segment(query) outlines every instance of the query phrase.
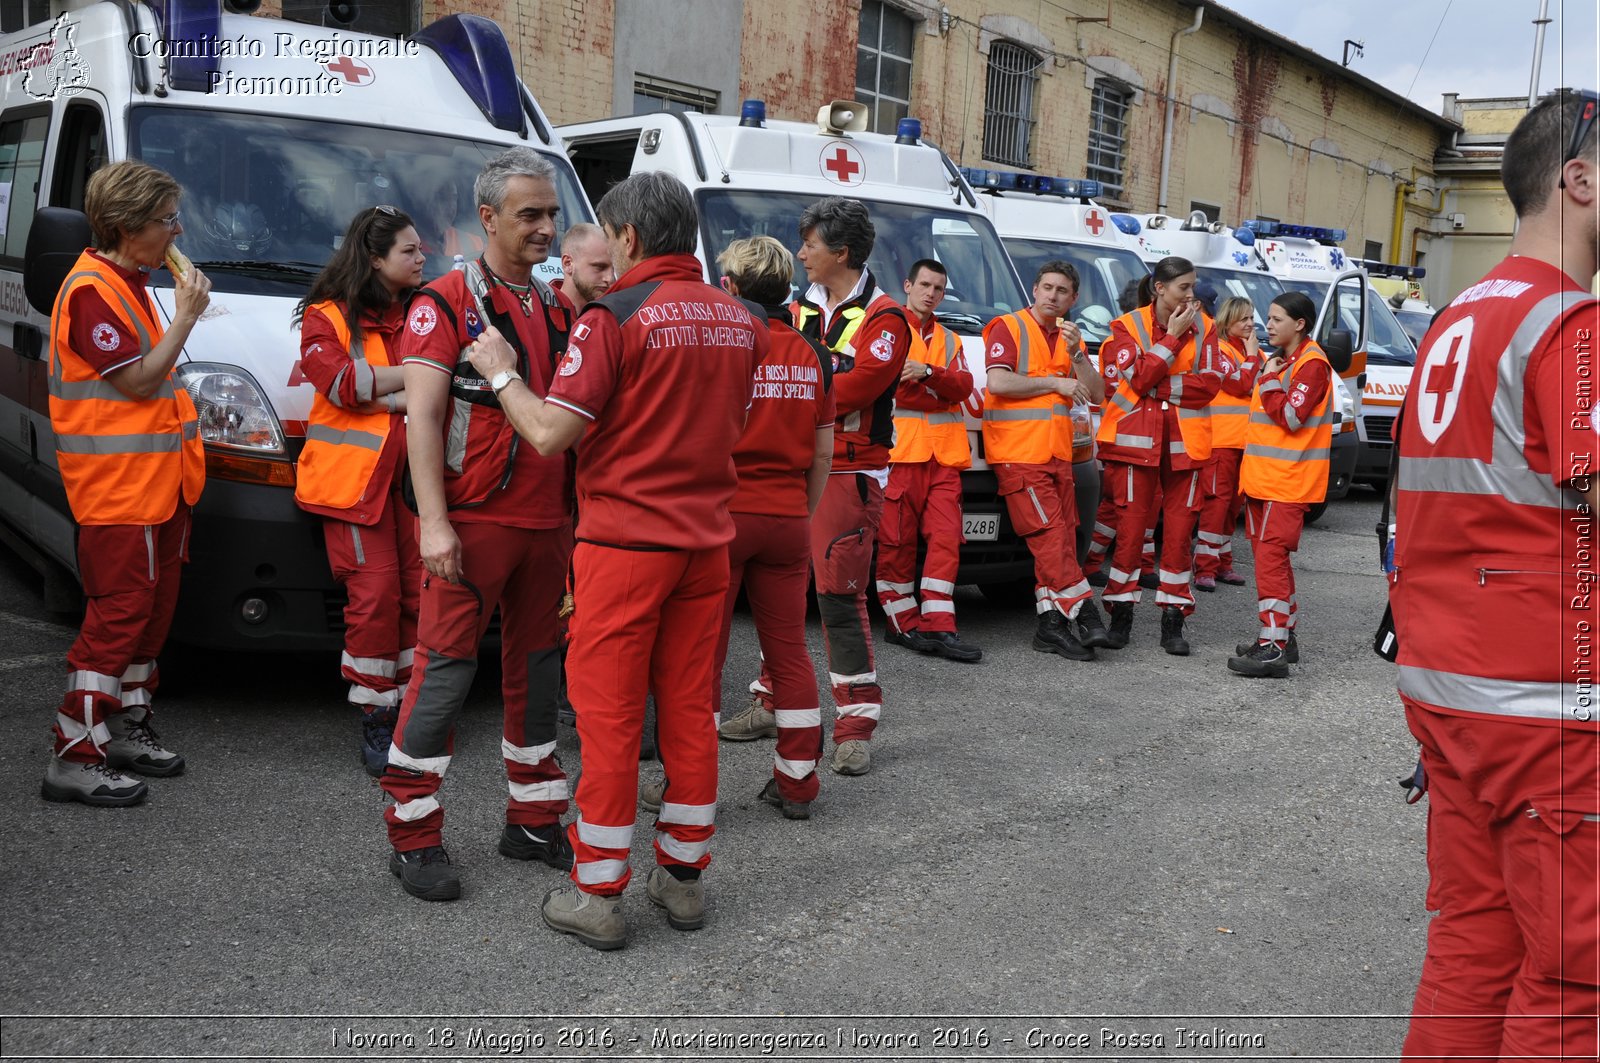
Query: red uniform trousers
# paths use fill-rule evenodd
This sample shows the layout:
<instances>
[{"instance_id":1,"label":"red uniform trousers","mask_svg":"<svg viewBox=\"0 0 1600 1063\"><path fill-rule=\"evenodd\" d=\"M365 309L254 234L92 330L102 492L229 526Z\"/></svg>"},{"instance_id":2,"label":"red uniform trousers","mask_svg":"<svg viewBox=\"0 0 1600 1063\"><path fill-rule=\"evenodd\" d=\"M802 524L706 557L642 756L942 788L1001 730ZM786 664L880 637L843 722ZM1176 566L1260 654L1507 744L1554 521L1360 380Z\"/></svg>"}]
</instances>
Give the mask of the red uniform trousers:
<instances>
[{"instance_id":1,"label":"red uniform trousers","mask_svg":"<svg viewBox=\"0 0 1600 1063\"><path fill-rule=\"evenodd\" d=\"M778 730L773 773L783 798L809 803L820 791L815 769L823 747L819 694L813 665L806 645L805 622L810 563L810 518L733 512L737 535L729 550L730 575L713 677L719 683L726 657L735 602L742 584L751 608L761 649L764 675L771 684L770 700Z\"/></svg>"},{"instance_id":2,"label":"red uniform trousers","mask_svg":"<svg viewBox=\"0 0 1600 1063\"><path fill-rule=\"evenodd\" d=\"M1106 462L1106 478L1117 513L1117 535L1103 601L1139 603L1143 597L1139 584L1144 536L1160 517L1164 527L1155 601L1160 606L1178 608L1185 617L1194 613L1192 586L1193 535L1200 502L1200 470L1174 470L1164 454L1160 466L1141 466L1118 462Z\"/></svg>"},{"instance_id":3,"label":"red uniform trousers","mask_svg":"<svg viewBox=\"0 0 1600 1063\"><path fill-rule=\"evenodd\" d=\"M325 516L324 535L332 575L346 590L344 651L341 656L341 674L351 683L347 700L369 712L378 707L397 706L403 698L413 664L421 586L426 573L419 552L417 518L403 505L398 485L389 493L376 524L364 526Z\"/></svg>"},{"instance_id":4,"label":"red uniform trousers","mask_svg":"<svg viewBox=\"0 0 1600 1063\"><path fill-rule=\"evenodd\" d=\"M577 715L583 769L577 795L579 814L568 831L577 858L571 876L581 891L606 896L621 894L631 877L628 859L636 817L639 751L647 694L655 694L659 749L668 786L656 823L656 862L702 869L709 863L717 795L716 648L710 635L722 624L728 590L728 547L701 550L629 550L579 543L574 555L576 609L568 658L568 693Z\"/></svg>"},{"instance_id":5,"label":"red uniform trousers","mask_svg":"<svg viewBox=\"0 0 1600 1063\"><path fill-rule=\"evenodd\" d=\"M1101 472L1101 487L1100 500L1083 570L1086 575L1099 572L1104 566L1116 537L1117 510L1109 480L1111 465L1103 465ZM1155 566L1155 527L1153 522L1144 532L1141 554L1141 571L1152 571ZM1159 500L1160 492L1158 487L1158 498L1155 511L1159 511Z\"/></svg>"},{"instance_id":6,"label":"red uniform trousers","mask_svg":"<svg viewBox=\"0 0 1600 1063\"><path fill-rule=\"evenodd\" d=\"M956 628L953 594L958 571L962 531L962 490L960 470L930 459L922 463L891 463L879 533L876 591L889 625L899 632L913 631L954 632ZM919 537L927 543L919 588L914 588ZM920 589L920 611L914 589Z\"/></svg>"},{"instance_id":7,"label":"red uniform trousers","mask_svg":"<svg viewBox=\"0 0 1600 1063\"><path fill-rule=\"evenodd\" d=\"M86 613L78 637L68 651L66 690L53 729L55 754L65 760L89 763L105 761L104 745L111 739L105 721L109 715L128 711L135 719L147 719L159 678L155 658L163 646L175 613L182 563L187 560L191 517L189 507L180 500L172 517L160 525L95 525L79 527L77 550L79 572L86 599Z\"/></svg>"},{"instance_id":8,"label":"red uniform trousers","mask_svg":"<svg viewBox=\"0 0 1600 1063\"><path fill-rule=\"evenodd\" d=\"M414 673L402 702L382 786L395 802L384 814L393 848L404 851L441 844L444 814L436 796L452 757L455 725L476 672L479 645L497 604L501 611L503 725L502 750L509 782L506 823L536 829L556 824L568 806L567 777L556 758L556 693L559 681L557 616L572 548L572 527L534 530L464 522L453 526L460 540L464 578L458 585L430 576L422 583Z\"/></svg>"},{"instance_id":9,"label":"red uniform trousers","mask_svg":"<svg viewBox=\"0 0 1600 1063\"><path fill-rule=\"evenodd\" d=\"M1201 482L1204 499L1199 517L1198 541L1195 550L1195 571L1198 576L1215 577L1218 573L1232 568L1232 540L1244 499L1238 488L1242 448L1213 448L1211 463L1201 473Z\"/></svg>"},{"instance_id":10,"label":"red uniform trousers","mask_svg":"<svg viewBox=\"0 0 1600 1063\"><path fill-rule=\"evenodd\" d=\"M1415 1061L1469 1058L1531 1058L1594 1059L1597 1055L1596 1026L1600 1015L1600 734L1590 731L1435 712L1404 698L1408 727L1421 744L1428 787L1428 908L1440 912L1429 927L1426 952L1402 1058Z\"/></svg>"},{"instance_id":11,"label":"red uniform trousers","mask_svg":"<svg viewBox=\"0 0 1600 1063\"><path fill-rule=\"evenodd\" d=\"M873 568L873 549L883 509L883 489L871 475L857 472L831 474L818 507L811 520L811 553L825 649L829 661L831 692L837 709L832 741L837 745L849 740L870 740L881 717L882 693L877 676L866 594ZM760 676L749 688L767 709L774 709L772 680L764 662Z\"/></svg>"},{"instance_id":12,"label":"red uniform trousers","mask_svg":"<svg viewBox=\"0 0 1600 1063\"><path fill-rule=\"evenodd\" d=\"M1284 643L1295 628L1297 619L1297 604L1294 575L1290 555L1297 550L1309 504L1249 499L1245 505L1246 529L1254 556L1256 589L1261 630L1257 641Z\"/></svg>"},{"instance_id":13,"label":"red uniform trousers","mask_svg":"<svg viewBox=\"0 0 1600 1063\"><path fill-rule=\"evenodd\" d=\"M1071 460L1057 458L1042 464L1001 463L993 465L1000 495L1004 498L1013 528L1027 543L1034 557L1036 581L1036 613L1043 614L1055 608L1070 618L1076 616L1083 603L1094 595L1078 564L1076 554L1077 509Z\"/></svg>"}]
</instances>

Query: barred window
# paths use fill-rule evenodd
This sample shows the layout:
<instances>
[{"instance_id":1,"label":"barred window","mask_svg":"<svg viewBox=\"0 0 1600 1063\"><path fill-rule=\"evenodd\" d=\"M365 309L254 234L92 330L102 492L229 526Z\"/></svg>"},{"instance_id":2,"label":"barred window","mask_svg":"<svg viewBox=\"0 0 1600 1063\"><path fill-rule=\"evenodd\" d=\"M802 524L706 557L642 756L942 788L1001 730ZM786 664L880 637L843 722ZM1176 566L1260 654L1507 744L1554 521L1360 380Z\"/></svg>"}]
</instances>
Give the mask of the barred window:
<instances>
[{"instance_id":1,"label":"barred window","mask_svg":"<svg viewBox=\"0 0 1600 1063\"><path fill-rule=\"evenodd\" d=\"M914 22L908 15L881 0L863 0L859 23L855 98L868 105L868 129L886 134L895 132L899 120L908 114L911 83Z\"/></svg>"},{"instance_id":2,"label":"barred window","mask_svg":"<svg viewBox=\"0 0 1600 1063\"><path fill-rule=\"evenodd\" d=\"M718 92L663 78L637 74L634 85L633 113L637 115L666 111L684 112L717 113L720 97Z\"/></svg>"},{"instance_id":3,"label":"barred window","mask_svg":"<svg viewBox=\"0 0 1600 1063\"><path fill-rule=\"evenodd\" d=\"M1127 131L1127 114L1134 93L1117 82L1101 79L1096 82L1092 93L1086 176L1102 182L1108 195L1120 199L1123 193Z\"/></svg>"},{"instance_id":4,"label":"barred window","mask_svg":"<svg viewBox=\"0 0 1600 1063\"><path fill-rule=\"evenodd\" d=\"M1042 62L1039 56L1018 44L1007 41L995 41L990 48L987 78L983 146L983 157L988 160L1021 167L1032 166L1032 136L1035 125L1038 90Z\"/></svg>"}]
</instances>

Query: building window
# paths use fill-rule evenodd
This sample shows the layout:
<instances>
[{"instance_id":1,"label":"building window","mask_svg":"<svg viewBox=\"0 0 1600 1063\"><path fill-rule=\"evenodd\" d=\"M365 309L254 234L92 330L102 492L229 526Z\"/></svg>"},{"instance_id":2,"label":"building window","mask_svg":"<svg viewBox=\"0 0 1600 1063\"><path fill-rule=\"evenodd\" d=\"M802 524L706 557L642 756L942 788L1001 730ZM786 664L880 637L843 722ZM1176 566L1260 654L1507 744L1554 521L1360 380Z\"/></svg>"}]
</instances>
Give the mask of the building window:
<instances>
[{"instance_id":1,"label":"building window","mask_svg":"<svg viewBox=\"0 0 1600 1063\"><path fill-rule=\"evenodd\" d=\"M908 114L911 81L914 22L909 16L880 0L863 0L860 14L855 98L870 106L868 128L875 132L894 133L900 119Z\"/></svg>"},{"instance_id":2,"label":"building window","mask_svg":"<svg viewBox=\"0 0 1600 1063\"><path fill-rule=\"evenodd\" d=\"M667 111L680 112L717 113L721 96L716 91L652 76L637 75L634 82L633 114L646 114Z\"/></svg>"},{"instance_id":3,"label":"building window","mask_svg":"<svg viewBox=\"0 0 1600 1063\"><path fill-rule=\"evenodd\" d=\"M1114 198L1122 198L1127 137L1127 114L1134 93L1119 83L1101 78L1095 84L1092 92L1086 176L1102 182L1107 193Z\"/></svg>"},{"instance_id":4,"label":"building window","mask_svg":"<svg viewBox=\"0 0 1600 1063\"><path fill-rule=\"evenodd\" d=\"M1203 214L1209 222L1216 222L1220 220L1220 206L1198 201L1191 201L1191 213L1197 211Z\"/></svg>"},{"instance_id":5,"label":"building window","mask_svg":"<svg viewBox=\"0 0 1600 1063\"><path fill-rule=\"evenodd\" d=\"M1383 245L1381 241L1368 240L1365 239L1364 258L1370 261L1383 262Z\"/></svg>"},{"instance_id":6,"label":"building window","mask_svg":"<svg viewBox=\"0 0 1600 1063\"><path fill-rule=\"evenodd\" d=\"M988 65L984 127L983 154L985 159L1019 167L1031 166L1032 134L1034 130L1041 58L1027 49L1010 41L996 41L991 44Z\"/></svg>"}]
</instances>

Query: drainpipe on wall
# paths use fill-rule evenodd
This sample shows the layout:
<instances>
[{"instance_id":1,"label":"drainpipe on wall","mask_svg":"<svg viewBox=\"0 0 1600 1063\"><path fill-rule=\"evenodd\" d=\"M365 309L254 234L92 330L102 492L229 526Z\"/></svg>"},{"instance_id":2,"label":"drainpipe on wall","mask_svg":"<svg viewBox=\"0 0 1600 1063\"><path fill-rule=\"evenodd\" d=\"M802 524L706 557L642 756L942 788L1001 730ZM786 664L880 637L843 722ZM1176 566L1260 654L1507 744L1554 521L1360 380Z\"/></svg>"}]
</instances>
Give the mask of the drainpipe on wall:
<instances>
[{"instance_id":1,"label":"drainpipe on wall","mask_svg":"<svg viewBox=\"0 0 1600 1063\"><path fill-rule=\"evenodd\" d=\"M1391 261L1401 263L1403 234L1407 192L1416 189L1414 182L1401 180L1396 184L1393 223L1391 238Z\"/></svg>"},{"instance_id":2,"label":"drainpipe on wall","mask_svg":"<svg viewBox=\"0 0 1600 1063\"><path fill-rule=\"evenodd\" d=\"M1179 38L1199 32L1202 24L1205 8L1197 5L1193 24L1175 32L1172 36L1169 51L1169 64L1166 87L1166 101L1161 169L1158 203L1158 213L1166 214L1176 105L1174 84L1177 70Z\"/></svg>"}]
</instances>

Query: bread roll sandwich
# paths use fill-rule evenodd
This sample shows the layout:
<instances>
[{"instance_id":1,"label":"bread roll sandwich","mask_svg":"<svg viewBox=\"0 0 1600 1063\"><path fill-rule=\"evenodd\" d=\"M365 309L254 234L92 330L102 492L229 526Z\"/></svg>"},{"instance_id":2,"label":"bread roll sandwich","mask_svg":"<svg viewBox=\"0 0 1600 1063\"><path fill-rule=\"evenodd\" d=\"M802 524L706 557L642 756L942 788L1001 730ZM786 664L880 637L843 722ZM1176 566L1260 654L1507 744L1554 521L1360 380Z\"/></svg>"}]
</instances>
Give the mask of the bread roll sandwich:
<instances>
[{"instance_id":1,"label":"bread roll sandwich","mask_svg":"<svg viewBox=\"0 0 1600 1063\"><path fill-rule=\"evenodd\" d=\"M192 268L192 261L173 244L167 249L165 260L170 271L176 276L187 276Z\"/></svg>"}]
</instances>

